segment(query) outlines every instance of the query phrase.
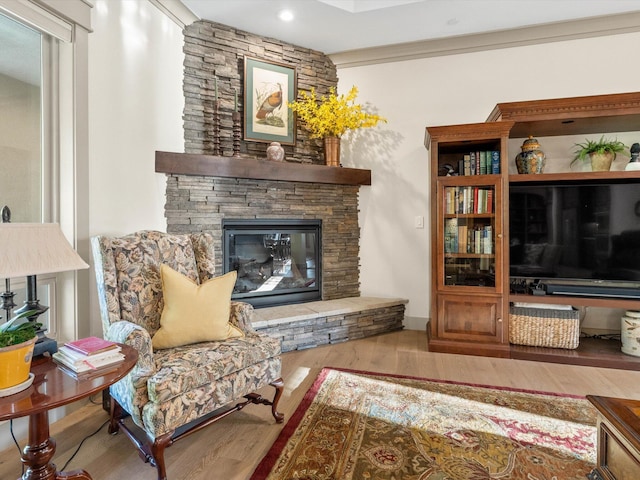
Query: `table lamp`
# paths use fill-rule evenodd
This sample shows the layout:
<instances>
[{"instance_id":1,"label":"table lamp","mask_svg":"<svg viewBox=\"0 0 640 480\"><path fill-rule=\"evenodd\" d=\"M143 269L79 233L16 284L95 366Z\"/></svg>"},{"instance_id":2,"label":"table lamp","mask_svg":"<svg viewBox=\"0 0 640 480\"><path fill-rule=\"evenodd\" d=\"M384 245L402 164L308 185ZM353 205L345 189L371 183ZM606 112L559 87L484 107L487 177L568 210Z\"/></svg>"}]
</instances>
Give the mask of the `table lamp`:
<instances>
[{"instance_id":1,"label":"table lamp","mask_svg":"<svg viewBox=\"0 0 640 480\"><path fill-rule=\"evenodd\" d=\"M8 279L27 276L27 294L24 306L14 312L16 314L26 311L35 310L33 314L28 317L30 321L35 322L38 316L49 308L40 305L37 296L37 288L36 275L54 273L82 269L89 267L75 251L64 236L58 224L48 223L0 223L0 278ZM40 330L33 355L40 355L46 352L54 353L58 349L55 341L44 336L44 330Z\"/></svg>"}]
</instances>

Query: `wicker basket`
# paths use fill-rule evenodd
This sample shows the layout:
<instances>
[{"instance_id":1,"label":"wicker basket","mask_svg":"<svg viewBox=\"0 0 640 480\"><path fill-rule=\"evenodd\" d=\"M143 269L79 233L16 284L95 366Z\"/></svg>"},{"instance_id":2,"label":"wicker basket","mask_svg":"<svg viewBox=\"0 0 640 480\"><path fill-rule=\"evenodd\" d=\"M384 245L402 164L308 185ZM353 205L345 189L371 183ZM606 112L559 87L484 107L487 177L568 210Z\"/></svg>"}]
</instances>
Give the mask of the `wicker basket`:
<instances>
[{"instance_id":1,"label":"wicker basket","mask_svg":"<svg viewBox=\"0 0 640 480\"><path fill-rule=\"evenodd\" d=\"M566 310L560 310L541 308L519 307L512 306L510 310L509 323L509 341L513 344L556 348L573 349L578 348L580 329L579 313L576 309Z\"/></svg>"}]
</instances>

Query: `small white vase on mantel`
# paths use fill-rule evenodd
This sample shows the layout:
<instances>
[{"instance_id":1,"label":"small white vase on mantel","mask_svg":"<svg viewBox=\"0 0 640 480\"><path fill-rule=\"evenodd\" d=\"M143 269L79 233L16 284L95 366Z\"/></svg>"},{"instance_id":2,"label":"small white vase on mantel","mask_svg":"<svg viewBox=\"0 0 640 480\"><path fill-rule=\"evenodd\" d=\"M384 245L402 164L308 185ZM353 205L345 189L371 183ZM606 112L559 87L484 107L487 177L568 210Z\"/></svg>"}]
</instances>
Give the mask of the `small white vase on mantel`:
<instances>
[{"instance_id":1,"label":"small white vase on mantel","mask_svg":"<svg viewBox=\"0 0 640 480\"><path fill-rule=\"evenodd\" d=\"M279 142L272 142L269 146L266 151L267 156L267 160L272 161L283 161L285 157L284 149Z\"/></svg>"}]
</instances>

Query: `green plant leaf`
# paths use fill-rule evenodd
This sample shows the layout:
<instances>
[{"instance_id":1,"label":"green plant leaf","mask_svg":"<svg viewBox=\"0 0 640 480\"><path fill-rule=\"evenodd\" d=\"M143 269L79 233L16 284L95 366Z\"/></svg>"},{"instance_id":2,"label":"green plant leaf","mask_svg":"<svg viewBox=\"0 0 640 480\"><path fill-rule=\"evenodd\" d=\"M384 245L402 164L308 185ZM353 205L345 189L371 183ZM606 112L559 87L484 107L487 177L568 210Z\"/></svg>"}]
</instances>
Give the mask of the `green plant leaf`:
<instances>
[{"instance_id":1,"label":"green plant leaf","mask_svg":"<svg viewBox=\"0 0 640 480\"><path fill-rule=\"evenodd\" d=\"M15 323L17 321L24 318L28 318L38 312L38 310L32 309L33 310L28 310L20 313L16 315L6 322L0 326L0 333L14 330L16 328L22 324L19 324L14 327L12 327Z\"/></svg>"}]
</instances>

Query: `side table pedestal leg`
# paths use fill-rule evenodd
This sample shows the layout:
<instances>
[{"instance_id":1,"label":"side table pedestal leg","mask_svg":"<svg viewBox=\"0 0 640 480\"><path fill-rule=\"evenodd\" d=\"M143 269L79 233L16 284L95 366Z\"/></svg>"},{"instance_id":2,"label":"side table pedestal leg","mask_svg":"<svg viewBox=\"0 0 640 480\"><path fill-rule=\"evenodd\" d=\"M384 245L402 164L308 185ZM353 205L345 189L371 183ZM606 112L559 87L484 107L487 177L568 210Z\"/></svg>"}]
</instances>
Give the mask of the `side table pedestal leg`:
<instances>
[{"instance_id":1,"label":"side table pedestal leg","mask_svg":"<svg viewBox=\"0 0 640 480\"><path fill-rule=\"evenodd\" d=\"M89 474L82 470L73 471L66 473L57 471L56 466L51 461L55 453L56 447L55 440L49 437L49 432L48 411L32 414L29 418L28 444L24 449L22 456L22 461L26 468L25 472L22 477L23 480L92 480Z\"/></svg>"}]
</instances>

